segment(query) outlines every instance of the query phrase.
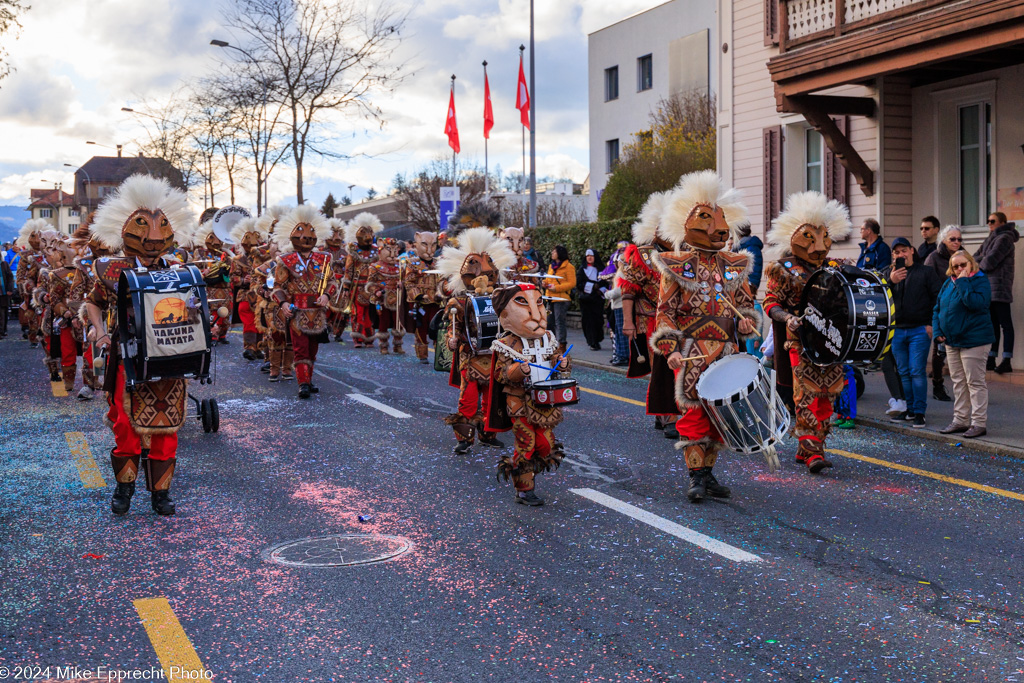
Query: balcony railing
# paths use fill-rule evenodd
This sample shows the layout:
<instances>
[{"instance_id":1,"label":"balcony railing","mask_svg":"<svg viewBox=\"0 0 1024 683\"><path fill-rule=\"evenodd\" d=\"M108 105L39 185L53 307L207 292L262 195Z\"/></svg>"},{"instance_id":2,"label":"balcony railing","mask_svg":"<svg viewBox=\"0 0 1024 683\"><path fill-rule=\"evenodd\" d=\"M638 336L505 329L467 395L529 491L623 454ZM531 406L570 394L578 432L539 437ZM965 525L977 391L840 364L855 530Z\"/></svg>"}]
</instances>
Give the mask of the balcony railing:
<instances>
[{"instance_id":1,"label":"balcony railing","mask_svg":"<svg viewBox=\"0 0 1024 683\"><path fill-rule=\"evenodd\" d=\"M950 4L949 0L780 0L782 34L779 46L784 50L831 37L836 37L871 25L888 21L941 4Z\"/></svg>"}]
</instances>

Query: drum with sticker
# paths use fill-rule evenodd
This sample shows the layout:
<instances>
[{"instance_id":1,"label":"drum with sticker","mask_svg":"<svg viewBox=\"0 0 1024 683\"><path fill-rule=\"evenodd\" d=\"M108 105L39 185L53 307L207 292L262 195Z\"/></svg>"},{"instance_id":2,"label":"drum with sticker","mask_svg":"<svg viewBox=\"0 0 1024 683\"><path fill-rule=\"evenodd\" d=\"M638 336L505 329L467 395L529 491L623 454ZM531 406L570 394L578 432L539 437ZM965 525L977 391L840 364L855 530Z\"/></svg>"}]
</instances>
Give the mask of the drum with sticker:
<instances>
[{"instance_id":1,"label":"drum with sticker","mask_svg":"<svg viewBox=\"0 0 1024 683\"><path fill-rule=\"evenodd\" d=\"M799 335L804 354L812 363L823 366L841 363L871 363L880 360L889 349L894 333L894 304L888 284L879 274L847 265L835 267L829 266L814 272L805 284L800 307L802 318Z\"/></svg>"}]
</instances>

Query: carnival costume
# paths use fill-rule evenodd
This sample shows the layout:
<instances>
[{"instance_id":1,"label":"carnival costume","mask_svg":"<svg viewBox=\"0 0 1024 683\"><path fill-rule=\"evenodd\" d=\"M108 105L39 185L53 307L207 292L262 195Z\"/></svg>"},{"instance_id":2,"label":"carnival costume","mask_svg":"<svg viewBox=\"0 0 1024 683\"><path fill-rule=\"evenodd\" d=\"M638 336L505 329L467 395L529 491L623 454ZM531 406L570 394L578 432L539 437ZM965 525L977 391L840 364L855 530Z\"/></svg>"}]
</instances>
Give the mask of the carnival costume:
<instances>
[{"instance_id":1,"label":"carnival costume","mask_svg":"<svg viewBox=\"0 0 1024 683\"><path fill-rule=\"evenodd\" d=\"M538 274L540 270L539 264L531 259L524 257L524 248L525 233L522 228L514 227L505 227L502 231L502 235L508 242L511 249L516 256L517 261L512 270L511 280L520 275Z\"/></svg>"},{"instance_id":2,"label":"carnival costume","mask_svg":"<svg viewBox=\"0 0 1024 683\"><path fill-rule=\"evenodd\" d=\"M230 280L231 253L225 249L225 244L213 231L214 223L212 218L200 225L194 236L195 249L192 254L192 260L200 262L202 273L206 283L211 319L211 331L214 343L228 344L227 335L231 324L232 292Z\"/></svg>"},{"instance_id":3,"label":"carnival costume","mask_svg":"<svg viewBox=\"0 0 1024 683\"><path fill-rule=\"evenodd\" d=\"M294 353L288 329L288 323L281 311L278 302L272 297L274 271L277 265L278 248L274 238L274 232L281 219L291 209L283 206L272 206L257 219L257 229L267 234L268 244L252 251L250 257L253 263L253 289L256 295L255 325L258 331L263 334L265 353L267 361L260 370L269 373L269 381L291 380L294 376Z\"/></svg>"},{"instance_id":4,"label":"carnival costume","mask_svg":"<svg viewBox=\"0 0 1024 683\"><path fill-rule=\"evenodd\" d=\"M260 350L262 336L256 325L256 309L258 297L253 285L253 272L255 268L254 254L269 237L262 231L254 218L243 218L236 223L231 232L231 238L234 244L239 245L240 253L232 258L229 273L230 285L239 318L243 326L243 357L247 360L254 360L263 356Z\"/></svg>"},{"instance_id":5,"label":"carnival costume","mask_svg":"<svg viewBox=\"0 0 1024 683\"><path fill-rule=\"evenodd\" d=\"M65 257L63 251L65 245L61 234L50 228L39 233L39 243L40 257L35 261L39 268L32 291L31 306L38 316L40 337L42 341L44 353L44 363L50 375L50 382L61 382L61 328L65 320L54 321L49 290L51 286L50 274L52 270L63 266Z\"/></svg>"},{"instance_id":6,"label":"carnival costume","mask_svg":"<svg viewBox=\"0 0 1024 683\"><path fill-rule=\"evenodd\" d=\"M308 205L300 205L280 220L275 230L275 240L280 251L274 273L273 299L282 307L281 313L289 322L289 332L295 355L295 369L299 384L299 398L309 398L311 393L318 393L318 388L313 385L312 378L319 344L325 341L328 333L327 306L336 286L330 275L331 256L325 252L313 250L331 233L329 223L316 208Z\"/></svg>"},{"instance_id":7,"label":"carnival costume","mask_svg":"<svg viewBox=\"0 0 1024 683\"><path fill-rule=\"evenodd\" d=\"M375 215L368 212L364 212L357 215L348 225L346 235L348 247L342 293L339 309L350 311L353 342L356 348L373 345L376 311L372 306L365 288L371 270L378 259L377 250L373 243L374 236L383 230L383 225Z\"/></svg>"},{"instance_id":8,"label":"carnival costume","mask_svg":"<svg viewBox=\"0 0 1024 683\"><path fill-rule=\"evenodd\" d=\"M376 336L380 354L388 354L388 337L390 332L392 343L392 350L395 354L403 355L404 323L402 319L404 310L401 300L402 270L398 261L398 244L396 238L378 238L377 243L378 261L373 264L368 274L365 289L370 304L376 308L378 322Z\"/></svg>"},{"instance_id":9,"label":"carnival costume","mask_svg":"<svg viewBox=\"0 0 1024 683\"><path fill-rule=\"evenodd\" d=\"M652 342L655 352L664 357L675 375L675 397L681 416L676 425L680 436L676 447L683 450L690 476L689 499L697 503L706 495L729 497L729 489L719 484L711 472L723 440L697 396L696 385L700 376L715 360L737 352L739 342L756 334L760 326L760 314L756 311L747 278L751 265L747 256L723 250L732 229L746 219L747 212L737 190L724 188L720 179L712 170L685 175L668 199L659 230L671 240L675 251L656 254L651 258L662 274L656 321ZM743 316L738 322L733 307Z\"/></svg>"},{"instance_id":10,"label":"carnival costume","mask_svg":"<svg viewBox=\"0 0 1024 683\"><path fill-rule=\"evenodd\" d=\"M785 211L774 220L767 236L769 258L774 259L766 268L766 295L764 301L764 311L771 318L776 342L775 367L781 387L791 386L796 420L793 433L800 439L795 461L805 464L812 474L833 465L824 456L825 441L830 430L834 402L844 388L844 366L840 363L823 366L812 364L804 354L799 335L801 298L806 283L811 274L826 263L833 240L843 240L850 234L852 227L847 208L835 200L828 200L823 194L811 191L792 195L787 198Z\"/></svg>"},{"instance_id":11,"label":"carnival costume","mask_svg":"<svg viewBox=\"0 0 1024 683\"><path fill-rule=\"evenodd\" d=\"M429 272L434 270L438 236L436 232L415 232L413 239L415 255L406 262L403 284L408 310L406 318L411 324L414 334L415 353L420 363L428 363L428 344L430 324L438 313L444 301L441 285L443 280L437 273Z\"/></svg>"},{"instance_id":12,"label":"carnival costume","mask_svg":"<svg viewBox=\"0 0 1024 683\"><path fill-rule=\"evenodd\" d=\"M330 305L328 316L331 331L336 342L343 343L343 333L349 322L349 313L341 309L339 305L345 274L345 266L347 257L346 240L346 224L342 220L335 218L327 218L331 228L331 235L326 239L324 249L331 257L331 276L335 281L337 295Z\"/></svg>"},{"instance_id":13,"label":"carnival costume","mask_svg":"<svg viewBox=\"0 0 1024 683\"><path fill-rule=\"evenodd\" d=\"M458 411L448 416L445 421L452 426L457 441L456 454L466 454L478 437L482 444L494 447L504 447L493 432L484 428L483 422L487 412L488 396L487 392L490 376L490 351L485 349L473 349L467 329L466 312L470 297L488 295L501 280L500 273L515 264L515 257L505 241L488 228L471 228L458 233L458 246L446 246L438 260L438 269L447 280L447 290L453 294L447 303L444 314L450 321L446 343L453 354L449 382L451 386L459 388Z\"/></svg>"},{"instance_id":14,"label":"carnival costume","mask_svg":"<svg viewBox=\"0 0 1024 683\"><path fill-rule=\"evenodd\" d=\"M513 456L502 456L498 464L498 476L513 481L516 493L514 502L534 506L544 504L534 491L535 474L557 469L564 455L561 445L556 442L553 430L563 419L562 409L556 405L544 405L533 399L530 389L534 383L552 378L567 379L571 368L569 359L559 354L557 341L546 325L546 314L541 290L533 283L517 283L496 289L492 296L492 307L499 318L501 329L508 331L493 342L489 383L486 428L493 431L512 431L515 440Z\"/></svg>"},{"instance_id":15,"label":"carnival costume","mask_svg":"<svg viewBox=\"0 0 1024 683\"><path fill-rule=\"evenodd\" d=\"M32 303L32 294L39 281L40 272L45 263L45 259L40 251L39 235L43 231L53 229L50 222L42 218L28 220L20 229L16 244L21 250L15 280L23 302L19 311L19 321L26 332L31 346L35 348L39 341L40 317Z\"/></svg>"},{"instance_id":16,"label":"carnival costume","mask_svg":"<svg viewBox=\"0 0 1024 683\"><path fill-rule=\"evenodd\" d=\"M185 194L173 188L165 180L138 174L129 178L101 204L90 227L95 238L115 251L123 250L123 257L102 257L93 263L96 279L85 304L97 346L110 348L104 384L109 407L106 418L114 433L115 445L110 454L117 486L111 503L114 514L125 514L129 509L143 450L149 452L145 462L146 485L151 494L151 505L158 514L169 515L176 511L168 493L176 464L177 432L185 417L187 388L185 379L166 379L140 383L132 393L125 390L125 371L120 356L116 307L118 280L123 271L141 266L152 269L170 265L162 256L173 248L175 241L186 244L195 225Z\"/></svg>"}]
</instances>

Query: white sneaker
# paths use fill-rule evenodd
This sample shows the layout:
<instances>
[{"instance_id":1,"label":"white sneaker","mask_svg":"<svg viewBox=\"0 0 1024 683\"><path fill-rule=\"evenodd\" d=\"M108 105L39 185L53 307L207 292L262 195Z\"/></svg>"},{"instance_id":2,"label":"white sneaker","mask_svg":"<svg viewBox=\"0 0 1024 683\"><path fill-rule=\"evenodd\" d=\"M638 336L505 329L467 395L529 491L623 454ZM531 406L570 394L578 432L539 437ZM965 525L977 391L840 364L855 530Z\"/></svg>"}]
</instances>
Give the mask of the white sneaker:
<instances>
[{"instance_id":1,"label":"white sneaker","mask_svg":"<svg viewBox=\"0 0 1024 683\"><path fill-rule=\"evenodd\" d=\"M886 412L889 416L894 416L907 411L907 405L905 400L898 400L891 397L888 401L889 407Z\"/></svg>"}]
</instances>

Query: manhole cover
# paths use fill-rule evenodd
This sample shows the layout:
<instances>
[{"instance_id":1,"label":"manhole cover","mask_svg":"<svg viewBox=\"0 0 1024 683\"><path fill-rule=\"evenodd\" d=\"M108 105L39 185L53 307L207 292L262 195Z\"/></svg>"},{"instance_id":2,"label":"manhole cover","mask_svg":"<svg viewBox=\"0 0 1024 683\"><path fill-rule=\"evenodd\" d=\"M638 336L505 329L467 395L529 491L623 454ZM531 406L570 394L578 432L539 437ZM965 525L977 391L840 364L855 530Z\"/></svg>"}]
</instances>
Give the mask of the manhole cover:
<instances>
[{"instance_id":1,"label":"manhole cover","mask_svg":"<svg viewBox=\"0 0 1024 683\"><path fill-rule=\"evenodd\" d=\"M398 557L409 551L413 546L412 542L402 537L379 534L343 534L308 538L285 542L274 546L263 552L264 558L278 564L296 567L329 567L359 565L383 562Z\"/></svg>"}]
</instances>

